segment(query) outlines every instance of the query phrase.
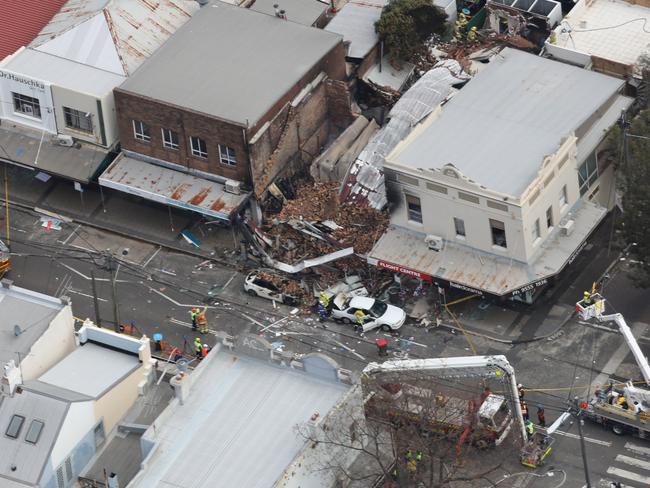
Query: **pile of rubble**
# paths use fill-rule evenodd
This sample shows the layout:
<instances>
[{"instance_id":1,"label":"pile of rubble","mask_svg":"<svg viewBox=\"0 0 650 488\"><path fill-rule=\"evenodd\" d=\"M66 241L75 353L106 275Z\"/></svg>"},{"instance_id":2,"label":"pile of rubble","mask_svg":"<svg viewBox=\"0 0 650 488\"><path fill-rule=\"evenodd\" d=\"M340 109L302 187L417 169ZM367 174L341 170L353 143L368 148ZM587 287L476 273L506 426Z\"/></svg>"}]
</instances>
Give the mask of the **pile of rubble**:
<instances>
[{"instance_id":1,"label":"pile of rubble","mask_svg":"<svg viewBox=\"0 0 650 488\"><path fill-rule=\"evenodd\" d=\"M389 221L387 212L374 209L363 203L340 203L338 196L339 188L339 183L316 183L302 186L296 191L296 199L287 202L277 217L277 221L286 222L294 220L305 221L314 224L321 223L331 229L330 236L342 247L352 246L356 254L367 254L384 232Z\"/></svg>"}]
</instances>

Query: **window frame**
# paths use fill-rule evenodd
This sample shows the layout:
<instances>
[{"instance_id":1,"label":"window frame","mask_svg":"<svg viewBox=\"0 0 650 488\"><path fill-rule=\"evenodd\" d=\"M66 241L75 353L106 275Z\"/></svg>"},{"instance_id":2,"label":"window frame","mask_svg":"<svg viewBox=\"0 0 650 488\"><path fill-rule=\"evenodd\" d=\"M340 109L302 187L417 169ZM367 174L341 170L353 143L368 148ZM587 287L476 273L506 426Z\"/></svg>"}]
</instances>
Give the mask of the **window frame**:
<instances>
[{"instance_id":1,"label":"window frame","mask_svg":"<svg viewBox=\"0 0 650 488\"><path fill-rule=\"evenodd\" d=\"M421 199L417 196L405 193L405 199L407 214L407 218L409 222L421 225L423 224L423 214L422 210ZM420 209L411 208L411 205L417 206ZM411 198L413 201L409 201Z\"/></svg>"},{"instance_id":2,"label":"window frame","mask_svg":"<svg viewBox=\"0 0 650 488\"><path fill-rule=\"evenodd\" d=\"M547 229L550 231L554 226L554 222L553 207L552 205L547 208L546 213L546 221Z\"/></svg>"},{"instance_id":3,"label":"window frame","mask_svg":"<svg viewBox=\"0 0 650 488\"><path fill-rule=\"evenodd\" d=\"M17 439L19 437L26 419L25 416L17 414L13 414L5 431L5 436L13 439ZM15 429L15 435L10 434L10 430L14 424L14 419L18 419L18 425Z\"/></svg>"},{"instance_id":4,"label":"window frame","mask_svg":"<svg viewBox=\"0 0 650 488\"><path fill-rule=\"evenodd\" d=\"M40 99L12 91L13 110L15 114L28 117L35 119L42 120L42 113L40 105ZM32 111L30 114L21 109L23 106L30 106Z\"/></svg>"},{"instance_id":5,"label":"window frame","mask_svg":"<svg viewBox=\"0 0 650 488\"><path fill-rule=\"evenodd\" d=\"M462 239L466 238L466 230L465 226L464 219L462 219L457 217L453 217L454 226L455 230L455 234L457 238L462 238ZM463 232L459 232L460 229Z\"/></svg>"},{"instance_id":6,"label":"window frame","mask_svg":"<svg viewBox=\"0 0 650 488\"><path fill-rule=\"evenodd\" d=\"M197 158L204 159L208 159L208 153L207 144L205 140L197 136L190 136L190 147L192 156ZM200 147L196 148L195 149L194 141L195 139ZM204 146L202 151L201 144Z\"/></svg>"},{"instance_id":7,"label":"window frame","mask_svg":"<svg viewBox=\"0 0 650 488\"><path fill-rule=\"evenodd\" d=\"M148 125L142 121L132 119L133 130L135 139L142 142L149 143L151 140L151 134L150 129ZM140 125L141 132L137 132L136 123Z\"/></svg>"},{"instance_id":8,"label":"window frame","mask_svg":"<svg viewBox=\"0 0 650 488\"><path fill-rule=\"evenodd\" d=\"M94 130L92 120L92 116L89 112L85 112L69 107L63 106L63 117L66 128L81 132L88 134L93 134ZM88 128L82 127L82 120L87 122ZM74 124L75 118L78 123Z\"/></svg>"},{"instance_id":9,"label":"window frame","mask_svg":"<svg viewBox=\"0 0 650 488\"><path fill-rule=\"evenodd\" d=\"M541 237L541 227L540 220L539 218L535 220L533 227L533 231L532 235L533 239L533 244L535 244Z\"/></svg>"},{"instance_id":10,"label":"window frame","mask_svg":"<svg viewBox=\"0 0 650 488\"><path fill-rule=\"evenodd\" d=\"M562 188L560 192L559 201L560 209L563 209L567 204L568 206L568 197L567 186L565 183Z\"/></svg>"},{"instance_id":11,"label":"window frame","mask_svg":"<svg viewBox=\"0 0 650 488\"><path fill-rule=\"evenodd\" d=\"M578 168L578 172L577 172L580 196L582 196L587 193L590 188L595 184L599 177L597 156L595 151L593 151Z\"/></svg>"},{"instance_id":12,"label":"window frame","mask_svg":"<svg viewBox=\"0 0 650 488\"><path fill-rule=\"evenodd\" d=\"M45 422L41 420L36 419L32 419L30 425L25 434L25 439L24 437L25 442L35 445L39 440L43 430L45 426ZM27 438L34 427L36 423L41 425L37 432L35 439L31 440Z\"/></svg>"},{"instance_id":13,"label":"window frame","mask_svg":"<svg viewBox=\"0 0 650 488\"><path fill-rule=\"evenodd\" d=\"M219 157L222 164L229 166L236 166L237 162L235 149L232 148L226 145L218 144ZM221 150L224 148L225 152Z\"/></svg>"},{"instance_id":14,"label":"window frame","mask_svg":"<svg viewBox=\"0 0 650 488\"><path fill-rule=\"evenodd\" d=\"M179 150L180 145L180 141L178 135L178 133L170 129L162 127L161 129L162 143L163 147L167 149ZM170 136L168 140L168 135Z\"/></svg>"},{"instance_id":15,"label":"window frame","mask_svg":"<svg viewBox=\"0 0 650 488\"><path fill-rule=\"evenodd\" d=\"M489 223L490 227L492 242L492 246L500 248L507 249L507 236L504 222L489 218ZM497 239L498 235L494 231L500 231L499 234L502 234L503 242L502 240L502 244L498 238Z\"/></svg>"}]
</instances>

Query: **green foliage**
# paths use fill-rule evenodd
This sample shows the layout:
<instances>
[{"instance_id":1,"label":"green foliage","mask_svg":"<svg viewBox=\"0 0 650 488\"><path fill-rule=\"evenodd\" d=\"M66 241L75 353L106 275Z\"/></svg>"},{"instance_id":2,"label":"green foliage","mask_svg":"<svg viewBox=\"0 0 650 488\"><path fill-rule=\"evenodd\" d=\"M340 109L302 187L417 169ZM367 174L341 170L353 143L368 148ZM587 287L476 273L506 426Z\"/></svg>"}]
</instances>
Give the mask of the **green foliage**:
<instances>
[{"instance_id":1,"label":"green foliage","mask_svg":"<svg viewBox=\"0 0 650 488\"><path fill-rule=\"evenodd\" d=\"M434 34L444 34L447 15L442 9L433 5L432 0L392 0L383 10L380 18L375 25L376 31L393 57L408 60L423 47L424 42Z\"/></svg>"},{"instance_id":2,"label":"green foliage","mask_svg":"<svg viewBox=\"0 0 650 488\"><path fill-rule=\"evenodd\" d=\"M626 144L627 150L622 149L623 143L619 146L624 153L619 166L619 186L622 191L623 216L621 224L622 233L626 243L630 245L630 255L640 262L636 267L635 280L637 285L646 288L650 286L650 152L650 110L642 111L633 121L627 133L633 136L641 136L649 139L628 136Z\"/></svg>"}]
</instances>

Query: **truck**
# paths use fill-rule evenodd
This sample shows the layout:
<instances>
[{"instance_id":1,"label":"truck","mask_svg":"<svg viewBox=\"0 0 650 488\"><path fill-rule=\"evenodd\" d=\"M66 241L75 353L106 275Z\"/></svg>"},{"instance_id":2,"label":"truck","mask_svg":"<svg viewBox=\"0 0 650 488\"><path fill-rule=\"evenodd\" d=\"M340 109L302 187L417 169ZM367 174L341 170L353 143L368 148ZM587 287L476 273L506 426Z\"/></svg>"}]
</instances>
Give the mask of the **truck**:
<instances>
[{"instance_id":1,"label":"truck","mask_svg":"<svg viewBox=\"0 0 650 488\"><path fill-rule=\"evenodd\" d=\"M364 406L366 417L399 426L406 424L415 425L421 430L437 433L456 439L456 449L459 453L463 444L469 442L479 448L501 445L513 428L521 434L524 444L527 438L520 406L514 371L504 355L385 361L381 363L369 363L362 373L362 383L364 391ZM444 391L432 380L446 378L477 377L503 379L515 410L514 415L505 396L492 393L488 388L473 398L463 398L452 389Z\"/></svg>"},{"instance_id":2,"label":"truck","mask_svg":"<svg viewBox=\"0 0 650 488\"><path fill-rule=\"evenodd\" d=\"M624 383L616 383L610 379L609 384L596 389L592 397L580 403L578 407L586 418L611 429L616 435L631 434L646 439L650 434L650 390L644 386L636 386L633 381L629 380ZM598 322L614 322L628 345L640 369L646 385L650 387L650 366L630 328L621 313L605 315L606 300L598 293L585 293L584 299L576 303L576 311L581 319L585 321L595 318Z\"/></svg>"}]
</instances>

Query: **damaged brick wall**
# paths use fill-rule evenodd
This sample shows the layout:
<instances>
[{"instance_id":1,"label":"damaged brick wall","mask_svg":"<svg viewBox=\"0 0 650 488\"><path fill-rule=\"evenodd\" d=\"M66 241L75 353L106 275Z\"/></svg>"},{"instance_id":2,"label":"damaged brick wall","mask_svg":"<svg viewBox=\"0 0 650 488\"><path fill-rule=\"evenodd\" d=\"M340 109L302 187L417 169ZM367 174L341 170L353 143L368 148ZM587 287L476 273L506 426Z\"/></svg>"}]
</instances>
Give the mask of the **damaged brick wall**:
<instances>
[{"instance_id":1,"label":"damaged brick wall","mask_svg":"<svg viewBox=\"0 0 650 488\"><path fill-rule=\"evenodd\" d=\"M327 79L319 84L293 108L289 102L269 124L263 134L250 144L250 154L255 193L259 198L263 197L268 186L279 176L289 176L306 168L320 152L321 148L330 137L335 137L352 120L351 105L351 97L345 83ZM337 85L331 87L332 82Z\"/></svg>"}]
</instances>

